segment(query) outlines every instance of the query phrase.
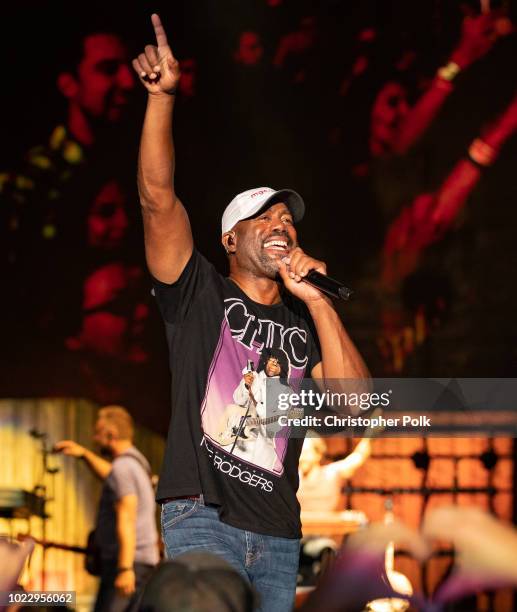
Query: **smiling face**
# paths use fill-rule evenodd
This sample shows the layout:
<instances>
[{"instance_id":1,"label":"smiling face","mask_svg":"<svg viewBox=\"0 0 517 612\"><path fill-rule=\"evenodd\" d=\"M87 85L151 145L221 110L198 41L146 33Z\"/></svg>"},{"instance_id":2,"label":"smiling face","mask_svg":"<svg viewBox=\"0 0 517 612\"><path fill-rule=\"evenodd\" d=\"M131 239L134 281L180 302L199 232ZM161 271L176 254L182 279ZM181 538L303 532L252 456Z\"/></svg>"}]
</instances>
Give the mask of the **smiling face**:
<instances>
[{"instance_id":1,"label":"smiling face","mask_svg":"<svg viewBox=\"0 0 517 612\"><path fill-rule=\"evenodd\" d=\"M253 218L239 222L233 229L235 250L235 263L241 270L249 272L258 277L264 277L276 279L281 259L287 256L291 250L298 246L297 235L293 222L293 217L286 204L282 202L278 202L265 209Z\"/></svg>"},{"instance_id":2,"label":"smiling face","mask_svg":"<svg viewBox=\"0 0 517 612\"><path fill-rule=\"evenodd\" d=\"M275 357L270 357L267 362L265 368L265 372L268 377L280 376L281 371L281 367L279 361Z\"/></svg>"}]
</instances>

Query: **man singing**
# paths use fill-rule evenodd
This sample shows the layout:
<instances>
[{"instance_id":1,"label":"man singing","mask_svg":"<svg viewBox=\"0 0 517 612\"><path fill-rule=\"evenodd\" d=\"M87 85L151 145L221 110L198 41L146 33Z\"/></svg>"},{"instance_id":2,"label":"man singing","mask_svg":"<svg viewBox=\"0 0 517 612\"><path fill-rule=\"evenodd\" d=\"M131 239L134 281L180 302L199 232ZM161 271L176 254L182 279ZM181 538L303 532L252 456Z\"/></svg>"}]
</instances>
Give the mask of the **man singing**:
<instances>
[{"instance_id":1,"label":"man singing","mask_svg":"<svg viewBox=\"0 0 517 612\"><path fill-rule=\"evenodd\" d=\"M158 46L148 46L132 63L148 95L139 156L138 183L144 221L146 258L153 280L154 292L166 327L172 377L172 412L167 446L157 497L162 506L162 529L167 555L171 558L189 550L206 549L223 557L254 585L261 596L261 610L272 612L289 611L293 605L299 556L300 520L296 491L298 484L298 459L303 441L285 436L276 443L279 468L271 471L231 454L217 442L216 433L222 415L242 377L242 364L249 360L258 363L262 355L273 349L283 349L288 356L290 383L295 388L304 376L322 380L348 378L367 379L368 370L345 330L329 298L301 280L312 269L326 274L326 265L306 254L298 245L295 223L301 219L306 205L296 191L263 187L240 192L227 206L222 217L221 240L228 256L230 275L224 278L194 247L187 212L175 192L173 179L175 159L172 137L172 116L180 72L158 15L151 16Z\"/></svg>"}]
</instances>

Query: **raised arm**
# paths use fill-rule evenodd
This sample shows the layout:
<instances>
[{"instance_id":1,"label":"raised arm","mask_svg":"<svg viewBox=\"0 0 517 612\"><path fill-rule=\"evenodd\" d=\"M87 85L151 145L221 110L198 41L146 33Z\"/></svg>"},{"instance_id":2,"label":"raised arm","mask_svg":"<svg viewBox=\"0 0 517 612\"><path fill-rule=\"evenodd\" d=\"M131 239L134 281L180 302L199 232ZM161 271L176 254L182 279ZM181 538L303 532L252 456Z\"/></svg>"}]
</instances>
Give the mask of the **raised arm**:
<instances>
[{"instance_id":1,"label":"raised arm","mask_svg":"<svg viewBox=\"0 0 517 612\"><path fill-rule=\"evenodd\" d=\"M501 30L501 17L496 11L474 17L468 16L463 21L461 37L458 44L443 67L438 70L435 79L431 82L430 86L407 115L401 124L394 145L395 152L399 154L405 154L410 148L426 131L433 121L446 100L454 88L453 81L458 73L465 70L488 53L499 38L508 34L510 30Z\"/></svg>"},{"instance_id":2,"label":"raised arm","mask_svg":"<svg viewBox=\"0 0 517 612\"><path fill-rule=\"evenodd\" d=\"M172 133L172 122L176 91L180 76L179 65L168 44L166 34L158 15L153 14L152 19L157 45L147 45L144 52L133 60L133 66L148 93L148 99L141 138L138 166L138 186L143 216L147 265L152 275L163 283L173 283L178 279L192 252L193 242L188 216L174 189L175 156Z\"/></svg>"},{"instance_id":3,"label":"raised arm","mask_svg":"<svg viewBox=\"0 0 517 612\"><path fill-rule=\"evenodd\" d=\"M469 148L466 158L459 160L436 193L432 194L421 194L408 206L403 209L399 215L391 224L386 234L383 250L382 282L387 289L394 288L406 277L413 272L423 251L431 244L441 239L450 228L481 178L481 169L491 165L496 161L499 151L508 139L514 135L517 130L517 92L509 105L501 115L482 133L482 137L475 139Z\"/></svg>"}]
</instances>

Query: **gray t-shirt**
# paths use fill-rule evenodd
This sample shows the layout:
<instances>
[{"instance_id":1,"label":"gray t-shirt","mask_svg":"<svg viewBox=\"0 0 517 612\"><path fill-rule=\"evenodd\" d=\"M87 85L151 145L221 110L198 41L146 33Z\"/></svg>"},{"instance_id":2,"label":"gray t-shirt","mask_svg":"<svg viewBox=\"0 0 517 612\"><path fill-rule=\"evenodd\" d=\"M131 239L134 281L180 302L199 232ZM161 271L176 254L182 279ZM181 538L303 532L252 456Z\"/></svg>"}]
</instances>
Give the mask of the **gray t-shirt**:
<instances>
[{"instance_id":1,"label":"gray t-shirt","mask_svg":"<svg viewBox=\"0 0 517 612\"><path fill-rule=\"evenodd\" d=\"M95 541L101 552L102 559L108 561L116 561L118 557L118 541L116 533L116 512L115 505L118 500L127 495L134 494L138 498L136 528L136 539L135 562L155 565L159 561L158 542L158 536L155 517L155 504L154 493L150 479L151 469L147 460L136 448L132 447L114 459L111 471L104 482L100 499L96 524Z\"/></svg>"}]
</instances>

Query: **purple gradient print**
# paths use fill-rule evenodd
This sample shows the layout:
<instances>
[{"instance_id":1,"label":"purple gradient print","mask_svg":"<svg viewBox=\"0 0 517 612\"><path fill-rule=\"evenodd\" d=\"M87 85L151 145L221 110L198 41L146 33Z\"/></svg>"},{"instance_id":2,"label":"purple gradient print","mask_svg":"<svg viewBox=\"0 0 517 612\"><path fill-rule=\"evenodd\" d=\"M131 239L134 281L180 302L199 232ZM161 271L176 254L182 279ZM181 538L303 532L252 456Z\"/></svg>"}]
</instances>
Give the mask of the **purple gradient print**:
<instances>
[{"instance_id":1,"label":"purple gradient print","mask_svg":"<svg viewBox=\"0 0 517 612\"><path fill-rule=\"evenodd\" d=\"M276 454L272 461L263 460L254 453L249 451L250 445L258 444L256 440L247 441L248 450L246 450L244 441L239 440L237 444L222 444L220 433L225 424L229 410L237 410L234 394L243 378L243 372L250 360L253 364L253 369L256 373L261 359L270 349L284 349L289 365L289 385L294 390L298 389L305 372L306 358L300 362L298 355L302 354L302 345L306 345L307 335L305 330L298 328L287 329L275 322L264 319L258 319L249 313L243 301L232 298L226 301L225 318L222 323L220 335L209 372L205 395L201 408L202 427L205 435L213 444L226 453L232 453L242 461L278 476L283 474L283 462L287 448L288 438L285 427L269 442L269 446ZM246 408L241 408L243 415Z\"/></svg>"}]
</instances>

